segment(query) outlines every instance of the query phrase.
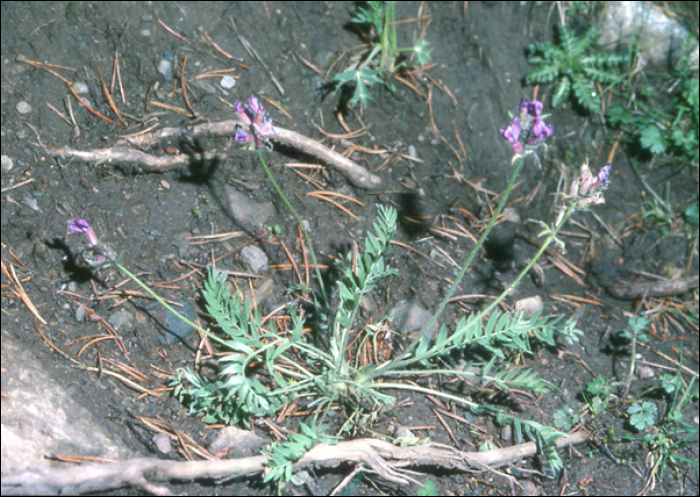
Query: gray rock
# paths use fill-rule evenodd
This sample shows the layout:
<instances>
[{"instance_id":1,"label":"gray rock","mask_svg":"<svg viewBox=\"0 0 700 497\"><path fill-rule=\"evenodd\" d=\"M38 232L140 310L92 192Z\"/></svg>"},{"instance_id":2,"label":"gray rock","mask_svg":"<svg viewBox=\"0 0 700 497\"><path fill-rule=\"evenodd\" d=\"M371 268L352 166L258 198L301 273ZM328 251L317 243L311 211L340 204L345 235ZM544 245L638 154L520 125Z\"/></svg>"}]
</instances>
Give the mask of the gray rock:
<instances>
[{"instance_id":1,"label":"gray rock","mask_svg":"<svg viewBox=\"0 0 700 497\"><path fill-rule=\"evenodd\" d=\"M266 271L269 266L269 261L267 256L263 250L256 246L252 245L248 245L241 250L241 259L248 268L254 273L258 273Z\"/></svg>"},{"instance_id":2,"label":"gray rock","mask_svg":"<svg viewBox=\"0 0 700 497\"><path fill-rule=\"evenodd\" d=\"M172 61L163 58L159 60L157 67L158 72L164 76L166 80L170 80L172 78L173 74Z\"/></svg>"},{"instance_id":3,"label":"gray rock","mask_svg":"<svg viewBox=\"0 0 700 497\"><path fill-rule=\"evenodd\" d=\"M23 114L27 114L31 112L32 108L30 104L25 101L21 101L16 104L16 109L18 113Z\"/></svg>"},{"instance_id":4,"label":"gray rock","mask_svg":"<svg viewBox=\"0 0 700 497\"><path fill-rule=\"evenodd\" d=\"M229 449L229 455L234 458L238 458L250 456L258 454L260 449L267 441L251 431L244 430L231 426L218 430L216 439L210 444L209 449L211 453L216 453L227 448Z\"/></svg>"},{"instance_id":5,"label":"gray rock","mask_svg":"<svg viewBox=\"0 0 700 497\"><path fill-rule=\"evenodd\" d=\"M194 330L192 326L185 322L169 310L166 310L166 328L162 335L158 336L158 342L162 345L171 345L187 338ZM196 316L194 310L190 304L181 300L176 302L183 305L180 307L173 307L177 312L193 322Z\"/></svg>"},{"instance_id":6,"label":"gray rock","mask_svg":"<svg viewBox=\"0 0 700 497\"><path fill-rule=\"evenodd\" d=\"M172 449L170 436L164 433L158 433L151 439L157 448L162 454L166 454L170 453Z\"/></svg>"},{"instance_id":7,"label":"gray rock","mask_svg":"<svg viewBox=\"0 0 700 497\"><path fill-rule=\"evenodd\" d=\"M178 250L180 258L186 259L191 257L191 256L199 251L196 247L190 244L187 238L191 236L191 233L187 231L183 231L176 234L173 238L172 245L174 245Z\"/></svg>"},{"instance_id":8,"label":"gray rock","mask_svg":"<svg viewBox=\"0 0 700 497\"><path fill-rule=\"evenodd\" d=\"M514 306L516 311L525 311L527 317L531 317L537 312L543 310L543 301L539 295L531 297L524 298L517 301Z\"/></svg>"},{"instance_id":9,"label":"gray rock","mask_svg":"<svg viewBox=\"0 0 700 497\"><path fill-rule=\"evenodd\" d=\"M14 165L14 163L13 159L6 155L2 155L1 162L2 171L5 172L9 172L13 169Z\"/></svg>"},{"instance_id":10,"label":"gray rock","mask_svg":"<svg viewBox=\"0 0 700 497\"><path fill-rule=\"evenodd\" d=\"M616 1L608 3L599 23L600 33L598 41L601 45L616 44L620 43L628 45L633 36L636 44L641 47L641 56L654 67L665 67L676 66L681 56L685 42L692 38L687 30L677 22L668 17L649 3L640 1ZM694 40L694 63L697 68L697 40Z\"/></svg>"},{"instance_id":11,"label":"gray rock","mask_svg":"<svg viewBox=\"0 0 700 497\"><path fill-rule=\"evenodd\" d=\"M236 84L236 80L230 76L229 75L225 75L221 80L220 85L225 89L229 89L233 88Z\"/></svg>"},{"instance_id":12,"label":"gray rock","mask_svg":"<svg viewBox=\"0 0 700 497\"><path fill-rule=\"evenodd\" d=\"M11 474L22 471L31 471L33 479L50 468L63 468L65 463L58 463L47 458L46 454L76 454L121 460L129 459L133 454L120 439L111 439L105 432L105 421L95 419L91 411L78 404L69 394L60 381L56 381L55 369L59 367L54 362L46 363L41 361L21 343L3 332L2 337L1 359L3 367L3 395L2 405L1 470L3 477L3 488L13 478Z\"/></svg>"},{"instance_id":13,"label":"gray rock","mask_svg":"<svg viewBox=\"0 0 700 497\"><path fill-rule=\"evenodd\" d=\"M398 303L391 311L394 317L393 326L399 332L410 337L421 330L427 325L433 315L417 303L405 300ZM431 339L437 331L438 326L436 321L428 331L428 335Z\"/></svg>"},{"instance_id":14,"label":"gray rock","mask_svg":"<svg viewBox=\"0 0 700 497\"><path fill-rule=\"evenodd\" d=\"M228 199L227 206L230 214L234 219L238 225L242 227L245 231L254 236L260 231L264 229L267 221L272 215L274 211L274 205L270 202L258 202L251 199L246 195L232 187L226 186L226 194Z\"/></svg>"},{"instance_id":15,"label":"gray rock","mask_svg":"<svg viewBox=\"0 0 700 497\"><path fill-rule=\"evenodd\" d=\"M113 326L116 331L120 332L124 330L131 329L133 325L134 315L128 311L121 309L112 313L108 319L108 322Z\"/></svg>"}]
</instances>

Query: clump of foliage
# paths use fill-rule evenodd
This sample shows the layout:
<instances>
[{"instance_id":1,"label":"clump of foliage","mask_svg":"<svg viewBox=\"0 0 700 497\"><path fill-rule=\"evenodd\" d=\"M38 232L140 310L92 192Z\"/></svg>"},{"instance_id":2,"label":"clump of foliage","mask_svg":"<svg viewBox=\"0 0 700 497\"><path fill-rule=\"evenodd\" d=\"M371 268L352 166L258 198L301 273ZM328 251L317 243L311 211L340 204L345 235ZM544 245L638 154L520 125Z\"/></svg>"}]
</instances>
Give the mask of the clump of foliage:
<instances>
[{"instance_id":1,"label":"clump of foliage","mask_svg":"<svg viewBox=\"0 0 700 497\"><path fill-rule=\"evenodd\" d=\"M662 86L668 86L667 90L657 89L647 85L634 92L635 99L628 99L628 103L613 105L607 112L608 123L625 131L631 140L652 154L669 153L683 162L679 165L685 167L698 164L700 152L700 139L699 135L700 121L699 99L700 81L688 70L679 72L675 77L665 82ZM657 96L663 93L671 95L671 103L661 103Z\"/></svg>"},{"instance_id":2,"label":"clump of foliage","mask_svg":"<svg viewBox=\"0 0 700 497\"><path fill-rule=\"evenodd\" d=\"M416 64L422 66L429 63L430 57L429 43L423 38L419 39L412 47L402 48L398 46L395 16L395 2L368 1L367 9L360 7L357 14L351 19L352 23L369 29L368 34L371 44L369 49L350 67L335 76L331 81L336 83L336 91L345 85L355 85L354 93L349 103L352 107L360 102L363 107L372 98L369 89L377 82L385 84L393 91L393 87L387 80L385 74L391 75L402 68L412 64L407 60L398 63L399 54L409 52L414 54Z\"/></svg>"},{"instance_id":3,"label":"clump of foliage","mask_svg":"<svg viewBox=\"0 0 700 497\"><path fill-rule=\"evenodd\" d=\"M524 436L535 442L555 472L564 466L556 451L556 440L567 434L533 420L519 418L494 405L478 403L463 395L408 382L403 379L441 375L477 376L500 390L523 389L542 394L553 388L532 370L518 367L510 361L522 354L532 354L533 342L555 347L558 335L573 344L582 332L576 328L576 321L537 313L528 317L524 312L502 313L496 308L538 260L573 213L604 202L603 193L610 183L611 163L594 175L585 161L555 221L542 235L545 239L537 254L505 291L481 311L460 319L452 328L444 323L433 337L429 333L497 220L526 158L534 157L554 131L544 120L541 102L521 100L518 114L501 134L515 152L513 174L494 214L430 322L403 348L380 358L376 345L378 333L391 329L391 316L376 317L373 324L356 329L356 320L362 299L386 278L397 273L383 261L396 229L397 211L379 205L377 218L365 239L364 253L348 254L338 259L337 302L330 306L319 275L322 303L317 298L314 312L307 314L293 302L287 306L291 322L280 330L273 320L267 322L239 296L230 297L225 274L211 267L202 292L206 308L214 324L214 332L205 332L229 351L219 359L219 370L211 377L188 368L179 370L172 380L175 394L195 412L204 412L207 423L250 423L254 417L270 417L285 404L303 399L313 418L301 425L302 433L291 436L287 442L273 445L269 453L268 479L293 481L292 465L317 443L367 430L382 410L394 407L397 398L385 391L411 391L431 395L462 404L478 414L492 414L500 423L513 425L516 443L522 443ZM272 176L260 151L258 156L276 190L301 224L301 219ZM344 412L334 435L328 435L327 417L332 408ZM444 359L455 352L470 358L463 367L449 366ZM473 358L469 352L477 347L487 355ZM310 250L312 240L304 230Z\"/></svg>"},{"instance_id":4,"label":"clump of foliage","mask_svg":"<svg viewBox=\"0 0 700 497\"><path fill-rule=\"evenodd\" d=\"M324 418L332 404L344 406L349 415L337 434L356 430L367 425L377 410L395 405L396 398L383 392L387 389L418 391L460 402L480 413L491 412L502 422L514 424L519 441L523 432L532 439L538 441L556 466L560 461L553 447L555 440L565 434L536 422L511 416L492 406L479 404L457 395L398 381L402 377L417 374L447 374L474 375L469 369L473 362L461 369L452 369L436 366L436 361L453 351L477 346L492 352L491 360L483 362L480 377L507 391L513 388L527 389L537 393L545 393L551 388L531 370L498 364L515 354L530 353L532 339L554 347L557 333L574 342L580 332L575 327L575 321L561 323L562 317L502 313L496 310L488 316L476 315L461 319L453 331L443 325L434 339L424 336L396 357L380 364L360 362L358 353L351 362L348 353L353 328L362 297L376 287L381 280L397 272L385 264L383 257L394 233L397 213L394 209L379 206L379 216L365 241L365 250L353 269L352 255L340 259L341 277L337 283L339 303L327 329L328 339L318 341L301 331L307 323L299 310L291 309L292 323L288 330L279 330L273 320L263 323L258 312L251 309L245 300L229 295L224 273L211 268L202 291L207 310L220 332L229 353L220 359L221 367L214 379L187 368L179 370L173 381L176 396L189 405L191 412L203 412L207 423L250 423L252 417L271 416L286 403L302 398ZM334 438L322 433L329 428L327 424L302 424L303 434L290 438L288 442L272 446L269 479L291 479L291 465L319 441L327 443ZM371 341L376 326L364 330L358 342ZM386 319L380 322L388 326Z\"/></svg>"},{"instance_id":5,"label":"clump of foliage","mask_svg":"<svg viewBox=\"0 0 700 497\"><path fill-rule=\"evenodd\" d=\"M650 470L647 479L648 486L657 478L663 480L665 473L670 469L677 471L684 466L692 467L698 472L698 461L681 455L683 451L697 445L698 428L686 420L682 411L689 403L698 401L699 390L694 376L686 387L681 375L683 368L683 351L681 347L679 368L676 374L662 374L653 386L636 395L637 399L626 410L626 419L631 429L627 435L615 438L613 425L605 429L598 427L607 434L597 439L599 444L605 445L612 444L617 445L621 442L638 442L649 450ZM629 390L629 378L625 381L612 381L599 374L597 379L589 383L583 395L587 406L579 411L569 405L554 414L554 423L557 428L566 431L579 422L586 412L590 412L598 425L604 412L619 402L619 397L612 393L620 386L624 392ZM628 323L628 328L619 334L623 337L640 339L647 323L645 318L631 318ZM663 401L667 406L661 411L656 405ZM630 357L634 358L634 349L632 345ZM616 409L609 409L611 413L620 412ZM625 457L620 462L625 464Z\"/></svg>"},{"instance_id":6,"label":"clump of foliage","mask_svg":"<svg viewBox=\"0 0 700 497\"><path fill-rule=\"evenodd\" d=\"M659 157L659 162L673 164L676 171L698 167L700 156L700 83L691 67L689 48L675 71L658 75L659 82L653 85L645 73L632 79L621 95L625 101L612 105L606 115L608 124L623 131L622 143L628 146L634 157L640 150ZM642 217L646 224L661 224L667 234L682 227L688 237L698 238L698 201L696 197L675 208L671 204L669 185L667 183L665 195L651 187L641 175L632 158L631 163L640 180L651 196L642 209Z\"/></svg>"},{"instance_id":7,"label":"clump of foliage","mask_svg":"<svg viewBox=\"0 0 700 497\"><path fill-rule=\"evenodd\" d=\"M611 70L627 59L627 55L612 52L606 53L597 53L590 51L598 33L597 27L592 26L579 37L567 26L559 25L557 32L557 44L542 42L531 44L529 48L531 55L528 62L539 67L529 72L524 78L526 84L544 84L558 80L551 98L552 107L557 107L572 94L583 108L591 112L598 112L601 104L600 96L594 82L605 84L615 84L622 77Z\"/></svg>"}]
</instances>

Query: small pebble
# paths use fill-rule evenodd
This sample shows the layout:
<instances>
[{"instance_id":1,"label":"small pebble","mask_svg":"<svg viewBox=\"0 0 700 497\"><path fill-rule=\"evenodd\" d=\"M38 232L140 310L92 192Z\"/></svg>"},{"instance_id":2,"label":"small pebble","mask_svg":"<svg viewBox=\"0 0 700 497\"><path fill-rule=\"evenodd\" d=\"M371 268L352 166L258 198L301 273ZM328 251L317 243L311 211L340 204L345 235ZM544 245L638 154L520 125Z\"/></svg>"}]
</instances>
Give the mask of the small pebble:
<instances>
[{"instance_id":1,"label":"small pebble","mask_svg":"<svg viewBox=\"0 0 700 497\"><path fill-rule=\"evenodd\" d=\"M157 69L166 79L171 79L173 74L172 62L164 58L158 62Z\"/></svg>"},{"instance_id":2,"label":"small pebble","mask_svg":"<svg viewBox=\"0 0 700 497\"><path fill-rule=\"evenodd\" d=\"M166 310L166 328L163 334L159 335L157 340L162 345L171 345L185 339L188 336L194 331L194 328L187 323L183 321L177 316L169 310ZM192 306L186 302L181 300L177 302L183 305L180 307L173 307L179 313L192 322L196 317L195 312Z\"/></svg>"},{"instance_id":3,"label":"small pebble","mask_svg":"<svg viewBox=\"0 0 700 497\"><path fill-rule=\"evenodd\" d=\"M222 79L220 83L221 86L225 89L230 89L234 87L236 83L236 80L232 77L228 75L225 75Z\"/></svg>"},{"instance_id":4,"label":"small pebble","mask_svg":"<svg viewBox=\"0 0 700 497\"><path fill-rule=\"evenodd\" d=\"M1 158L1 167L3 172L9 172L13 169L14 165L14 161L10 157L6 155L2 155Z\"/></svg>"},{"instance_id":5,"label":"small pebble","mask_svg":"<svg viewBox=\"0 0 700 497\"><path fill-rule=\"evenodd\" d=\"M21 114L28 114L32 109L30 105L25 101L21 101L17 103L16 108L17 112Z\"/></svg>"},{"instance_id":6,"label":"small pebble","mask_svg":"<svg viewBox=\"0 0 700 497\"><path fill-rule=\"evenodd\" d=\"M76 93L81 94L85 94L89 93L88 85L84 82L80 81L73 83L73 89Z\"/></svg>"},{"instance_id":7,"label":"small pebble","mask_svg":"<svg viewBox=\"0 0 700 497\"><path fill-rule=\"evenodd\" d=\"M172 450L170 436L164 433L159 433L154 436L152 440L156 446L159 451L163 454L167 454Z\"/></svg>"},{"instance_id":8,"label":"small pebble","mask_svg":"<svg viewBox=\"0 0 700 497\"><path fill-rule=\"evenodd\" d=\"M78 322L82 322L85 316L85 310L82 306L78 306L75 311L75 317Z\"/></svg>"}]
</instances>

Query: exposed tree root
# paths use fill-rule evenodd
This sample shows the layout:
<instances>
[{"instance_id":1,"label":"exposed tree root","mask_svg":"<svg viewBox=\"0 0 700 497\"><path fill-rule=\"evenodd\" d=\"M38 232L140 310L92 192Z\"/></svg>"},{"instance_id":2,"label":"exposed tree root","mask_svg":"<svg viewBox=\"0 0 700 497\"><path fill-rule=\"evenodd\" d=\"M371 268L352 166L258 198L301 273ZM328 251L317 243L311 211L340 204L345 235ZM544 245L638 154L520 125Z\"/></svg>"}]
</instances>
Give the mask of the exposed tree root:
<instances>
[{"instance_id":1,"label":"exposed tree root","mask_svg":"<svg viewBox=\"0 0 700 497\"><path fill-rule=\"evenodd\" d=\"M241 459L198 461L168 461L144 458L129 460L113 464L87 465L62 469L30 470L2 477L2 495L47 495L93 493L99 491L130 486L139 488L154 495L170 495L170 490L156 482L229 478L262 473L267 456L256 456ZM313 448L294 464L294 472L312 466L318 468L333 468L348 462L363 466L368 471L387 481L402 485L416 482L404 468L415 466L432 466L452 471L492 470L536 454L536 444L528 443L512 447L482 452L462 452L448 446L437 444L401 447L377 439L360 439L343 442L333 446L321 444ZM557 447L563 447L588 441L589 434L579 431L557 440Z\"/></svg>"},{"instance_id":2,"label":"exposed tree root","mask_svg":"<svg viewBox=\"0 0 700 497\"><path fill-rule=\"evenodd\" d=\"M635 300L644 297L665 297L683 294L688 292L693 288L698 288L700 280L699 275L688 278L671 279L663 281L645 282L641 282L623 286L611 286L607 288L609 294L620 300Z\"/></svg>"},{"instance_id":3,"label":"exposed tree root","mask_svg":"<svg viewBox=\"0 0 700 497\"><path fill-rule=\"evenodd\" d=\"M136 136L122 138L113 147L88 151L82 151L69 148L57 148L45 147L48 153L57 158L74 159L88 162L132 165L150 172L165 172L183 167L203 159L226 158L225 154L210 152L202 154L153 155L132 147L153 147L159 145L162 140L180 136L196 138L213 137L235 137L237 121L231 120L214 123L206 123L184 128L166 128ZM276 127L277 134L268 136L273 141L287 145L320 159L333 167L346 177L355 186L366 189L377 189L381 183L381 179L353 161L329 149L323 145L294 131Z\"/></svg>"}]
</instances>

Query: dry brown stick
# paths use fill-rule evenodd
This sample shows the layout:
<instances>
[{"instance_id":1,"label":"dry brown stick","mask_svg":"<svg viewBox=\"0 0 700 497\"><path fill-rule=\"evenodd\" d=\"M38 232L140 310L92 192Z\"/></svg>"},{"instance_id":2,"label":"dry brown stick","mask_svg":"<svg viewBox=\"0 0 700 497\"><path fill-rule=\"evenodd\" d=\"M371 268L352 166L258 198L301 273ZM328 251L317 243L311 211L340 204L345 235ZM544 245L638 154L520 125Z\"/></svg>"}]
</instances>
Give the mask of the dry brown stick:
<instances>
[{"instance_id":1,"label":"dry brown stick","mask_svg":"<svg viewBox=\"0 0 700 497\"><path fill-rule=\"evenodd\" d=\"M314 140L293 131L275 127L277 134L272 136L273 141L279 141L295 147L304 152L319 158L324 161L333 166L340 172L355 186L367 189L375 189L379 187L381 183L381 179L353 161L331 150Z\"/></svg>"},{"instance_id":2,"label":"dry brown stick","mask_svg":"<svg viewBox=\"0 0 700 497\"><path fill-rule=\"evenodd\" d=\"M52 156L62 158L74 158L82 160L112 163L117 162L129 162L134 163L152 172L164 172L189 164L189 158L186 154L164 157L157 157L131 148L127 145L143 147L153 147L162 140L184 132L182 128L169 127L139 136L125 137L110 149L98 149L86 152L65 148L48 149ZM381 184L381 179L353 161L329 149L316 141L298 133L283 128L275 127L277 134L269 136L274 141L283 143L322 160L332 166L342 174L355 186L366 189L377 189ZM235 120L213 123L205 123L189 127L186 134L195 137L228 137L235 136L236 126L242 122ZM211 157L218 157L215 153Z\"/></svg>"},{"instance_id":3,"label":"dry brown stick","mask_svg":"<svg viewBox=\"0 0 700 497\"><path fill-rule=\"evenodd\" d=\"M160 486L154 482L190 480L201 478L230 478L261 473L268 456L255 456L240 459L199 461L169 461L143 458L129 460L114 464L88 465L41 471L33 469L2 476L1 490L3 495L31 494L44 495L91 493L98 491L133 486L157 495L170 495L168 487ZM404 485L415 481L401 469L413 466L433 466L453 471L480 471L493 469L508 465L533 455L537 452L536 444L531 442L507 448L480 452L462 452L448 446L437 444L401 447L377 439L359 439L332 445L318 444L293 465L294 472L309 467L335 467L344 462L352 462L364 464L377 475L388 481ZM555 441L558 448L586 442L589 437L588 433L580 431Z\"/></svg>"},{"instance_id":4,"label":"dry brown stick","mask_svg":"<svg viewBox=\"0 0 700 497\"><path fill-rule=\"evenodd\" d=\"M189 101L187 93L185 75L185 70L187 61L187 57L186 55L180 63L180 81L182 92L183 97L185 101L187 107L191 114L192 119L193 118L197 117L197 113L193 108Z\"/></svg>"},{"instance_id":5,"label":"dry brown stick","mask_svg":"<svg viewBox=\"0 0 700 497\"><path fill-rule=\"evenodd\" d=\"M692 277L683 279L671 279L662 281L646 282L640 282L627 285L614 285L607 288L608 293L615 298L621 300L635 300L644 296L651 297L667 297L686 293L693 288L698 288L700 281L700 277L696 275Z\"/></svg>"},{"instance_id":6,"label":"dry brown stick","mask_svg":"<svg viewBox=\"0 0 700 497\"><path fill-rule=\"evenodd\" d=\"M97 68L98 75L105 95L107 99L110 106L122 124L122 128L126 129L127 125L122 118L120 113L115 103L101 74L99 66Z\"/></svg>"}]
</instances>

